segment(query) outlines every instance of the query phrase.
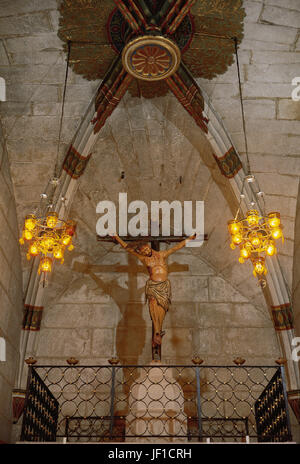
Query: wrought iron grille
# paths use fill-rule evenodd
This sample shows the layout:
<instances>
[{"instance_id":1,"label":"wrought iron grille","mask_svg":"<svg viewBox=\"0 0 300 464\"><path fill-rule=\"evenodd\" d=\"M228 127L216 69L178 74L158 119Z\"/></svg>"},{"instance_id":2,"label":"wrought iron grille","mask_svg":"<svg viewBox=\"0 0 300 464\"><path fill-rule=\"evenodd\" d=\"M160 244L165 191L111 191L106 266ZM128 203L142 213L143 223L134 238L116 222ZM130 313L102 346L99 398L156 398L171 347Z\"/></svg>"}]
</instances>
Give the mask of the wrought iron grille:
<instances>
[{"instance_id":1,"label":"wrought iron grille","mask_svg":"<svg viewBox=\"0 0 300 464\"><path fill-rule=\"evenodd\" d=\"M110 429L111 421L111 416L105 417L89 417L85 418L79 417L66 417L66 423L65 436L68 442L100 441L110 441L111 427ZM118 441L125 441L125 417L114 416L113 421L112 436L118 437Z\"/></svg>"},{"instance_id":2,"label":"wrought iron grille","mask_svg":"<svg viewBox=\"0 0 300 464\"><path fill-rule=\"evenodd\" d=\"M280 404L284 413L280 426L272 429L268 436L271 441L286 441L291 439L283 371L281 367L221 366L173 366L153 365L151 366L37 366L32 368L40 377L59 403L59 413L57 427L57 437L67 437L67 441L140 441L153 443L155 439L173 442L200 441L209 438L213 441L245 441L247 434L253 442L261 438L261 432L257 421L259 413L256 407L257 400L267 391L271 390L275 378L280 381L284 401ZM270 404L278 399L276 395L269 398ZM282 428L288 432L283 435Z\"/></svg>"},{"instance_id":3,"label":"wrought iron grille","mask_svg":"<svg viewBox=\"0 0 300 464\"><path fill-rule=\"evenodd\" d=\"M210 439L211 442L224 442L228 441L233 442L245 442L248 435L249 437L248 418L243 419L215 418L202 418L202 436ZM197 424L197 418L189 418L188 421L188 429L189 433L188 440L191 441L195 441L194 436L196 436Z\"/></svg>"},{"instance_id":4,"label":"wrought iron grille","mask_svg":"<svg viewBox=\"0 0 300 464\"><path fill-rule=\"evenodd\" d=\"M58 419L59 403L40 377L35 369L30 368L29 373L25 401L21 437L21 441L56 441L57 421Z\"/></svg>"},{"instance_id":5,"label":"wrought iron grille","mask_svg":"<svg viewBox=\"0 0 300 464\"><path fill-rule=\"evenodd\" d=\"M258 441L262 442L277 441L284 441L291 440L289 418L287 408L287 398L284 386L284 380L283 373L279 370L278 370L259 397L255 404L255 412L257 428Z\"/></svg>"}]
</instances>

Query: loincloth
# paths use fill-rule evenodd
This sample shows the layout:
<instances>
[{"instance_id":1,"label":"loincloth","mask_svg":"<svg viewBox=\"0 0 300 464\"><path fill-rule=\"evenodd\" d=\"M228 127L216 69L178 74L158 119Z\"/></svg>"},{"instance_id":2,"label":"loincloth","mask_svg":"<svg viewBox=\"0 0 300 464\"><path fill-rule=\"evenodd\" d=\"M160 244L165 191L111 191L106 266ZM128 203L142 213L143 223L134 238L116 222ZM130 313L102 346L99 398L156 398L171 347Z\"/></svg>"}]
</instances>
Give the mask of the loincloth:
<instances>
[{"instance_id":1,"label":"loincloth","mask_svg":"<svg viewBox=\"0 0 300 464\"><path fill-rule=\"evenodd\" d=\"M156 299L157 303L167 312L170 306L171 302L171 284L169 280L158 282L149 279L146 283L145 291L146 301L152 297Z\"/></svg>"}]
</instances>

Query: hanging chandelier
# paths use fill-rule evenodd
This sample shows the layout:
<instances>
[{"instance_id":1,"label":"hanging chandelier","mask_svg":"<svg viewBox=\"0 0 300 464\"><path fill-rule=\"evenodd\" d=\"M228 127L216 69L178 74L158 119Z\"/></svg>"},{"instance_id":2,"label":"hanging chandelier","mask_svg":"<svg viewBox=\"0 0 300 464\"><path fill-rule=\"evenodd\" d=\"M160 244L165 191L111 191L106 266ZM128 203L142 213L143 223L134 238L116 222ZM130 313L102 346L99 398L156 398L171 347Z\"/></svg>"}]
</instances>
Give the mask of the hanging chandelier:
<instances>
[{"instance_id":1,"label":"hanging chandelier","mask_svg":"<svg viewBox=\"0 0 300 464\"><path fill-rule=\"evenodd\" d=\"M266 287L266 280L262 277L267 274L266 257L274 256L277 252L276 241L281 238L283 243L284 240L281 221L279 212L271 212L265 215L265 208L264 193L260 188L257 180L251 172L250 167L244 110L242 95L241 81L236 39L234 39L240 99L244 139L245 143L246 166L247 174L243 180L240 195L240 201L238 209L234 219L228 222L228 228L231 238L230 248L234 249L238 246L240 251L239 262L243 263L249 259L253 265L253 275L257 277L262 288ZM244 217L238 219L241 209L242 201L245 201L248 211ZM249 204L246 201L246 192L248 196Z\"/></svg>"},{"instance_id":2,"label":"hanging chandelier","mask_svg":"<svg viewBox=\"0 0 300 464\"><path fill-rule=\"evenodd\" d=\"M68 42L68 50L61 112L58 139L57 152L53 176L49 182L44 193L40 195L41 200L38 208L33 213L26 216L24 222L21 239L20 237L19 241L21 245L28 244L27 255L28 261L33 257L40 257L38 273L43 275L43 286L45 285L46 279L46 275L51 272L55 261L64 262L64 255L66 248L70 251L74 249L73 241L76 225L74 221L61 219L56 211L58 202L65 207L66 198L62 195L58 186L60 182L58 164L59 166L59 153L61 138L68 74L71 46L70 42Z\"/></svg>"},{"instance_id":3,"label":"hanging chandelier","mask_svg":"<svg viewBox=\"0 0 300 464\"><path fill-rule=\"evenodd\" d=\"M45 278L46 274L51 272L52 268L53 260L64 262L64 255L66 247L70 251L74 249L74 246L72 242L75 232L75 223L72 221L65 221L59 218L57 212L48 212L46 216L42 217L38 217L34 214L27 215L25 219L23 228L22 235L19 241L21 245L28 244L27 259L29 260L33 257L40 256L40 261L38 271L39 274L43 273Z\"/></svg>"},{"instance_id":4,"label":"hanging chandelier","mask_svg":"<svg viewBox=\"0 0 300 464\"><path fill-rule=\"evenodd\" d=\"M251 261L253 265L253 275L259 278L260 283L264 282L261 276L266 275L267 271L265 263L266 256L272 256L276 254L277 250L275 241L281 238L283 239L283 235L280 217L280 213L276 212L272 212L265 216L261 216L257 210L253 209L248 211L245 218L239 220L235 219L228 222L228 229L231 236L231 241L230 248L235 249L238 245L240 252L239 262L243 263L247 260Z\"/></svg>"}]
</instances>

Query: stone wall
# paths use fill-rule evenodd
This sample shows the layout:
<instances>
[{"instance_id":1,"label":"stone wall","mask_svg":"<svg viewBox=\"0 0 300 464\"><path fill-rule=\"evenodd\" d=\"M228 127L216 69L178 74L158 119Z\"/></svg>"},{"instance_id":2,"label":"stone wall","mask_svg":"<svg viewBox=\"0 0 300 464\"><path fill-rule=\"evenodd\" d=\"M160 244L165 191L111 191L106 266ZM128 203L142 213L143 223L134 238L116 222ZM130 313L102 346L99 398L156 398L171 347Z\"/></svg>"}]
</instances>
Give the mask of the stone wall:
<instances>
[{"instance_id":1,"label":"stone wall","mask_svg":"<svg viewBox=\"0 0 300 464\"><path fill-rule=\"evenodd\" d=\"M5 338L6 344L6 362L0 362L0 440L6 442L10 442L10 437L12 421L12 389L14 386L19 360L19 343L22 313L22 279L21 264L18 237L18 228L16 214L16 209L12 184L10 174L10 169L1 126L0 124L0 234L1 238L0 249L0 336Z\"/></svg>"},{"instance_id":2,"label":"stone wall","mask_svg":"<svg viewBox=\"0 0 300 464\"><path fill-rule=\"evenodd\" d=\"M199 354L207 363L228 364L238 354L252 363L272 364L279 354L276 337L260 290L251 274L251 268L237 263L237 254L229 249L226 222L233 217L209 174L200 158L209 153L196 126L176 100L168 96L164 100L154 99L152 105L142 99L125 98L101 133L97 147L80 187L71 215L79 223L76 249L63 266L57 266L48 290L42 326L32 353L40 363L63 364L68 356L77 356L81 363L104 363L115 353L125 362L149 362L151 355L151 325L147 307L143 301L144 274L104 272L102 265L129 264L127 255L113 246L102 246L95 240L95 203L101 198L111 199L119 191L128 191L133 199L153 198L153 192L165 199L205 199L211 213L206 219L206 230L210 239L201 250L183 250L173 259L190 266L188 273L170 275L173 286L173 307L166 316L163 355L166 362L189 363L193 354ZM294 247L294 226L300 168L299 159L299 103L291 101L292 80L299 72L300 41L298 28L300 9L298 0L245 0L245 36L239 50L251 166L265 192L267 211L280 210L284 222L285 244L279 248L279 256L288 284L292 285ZM0 105L0 114L5 130L20 223L36 205L48 179L51 175L56 154L65 67L65 56L57 36L58 16L56 0L18 0L13 2L5 0L0 13L0 74L8 80L7 102ZM236 69L234 63L226 73L211 81L198 80L210 97L241 155L245 158ZM16 238L6 241L0 271L13 262L15 269L1 273L5 313L1 307L1 327L6 327L10 350L17 346L22 290L11 285L22 280L13 273L18 272ZM97 83L85 81L70 70L64 118L60 159L74 134ZM0 406L1 427L9 436L8 411L2 414L2 405L11 405L7 400L12 383L4 369L8 365L1 365L5 381ZM1 219L1 227L15 220L14 211L9 206L12 201L11 187L1 181L0 192L7 196L2 206L10 215ZM86 273L76 269L75 262L94 266ZM9 377L13 378L17 362L13 362ZM121 171L125 171L125 180L120 180ZM29 264L24 257L23 271ZM9 311L14 298L19 300ZM10 227L17 232L16 223Z\"/></svg>"},{"instance_id":3,"label":"stone wall","mask_svg":"<svg viewBox=\"0 0 300 464\"><path fill-rule=\"evenodd\" d=\"M36 355L39 363L52 364L65 363L67 358L71 356L77 357L82 365L104 363L114 355L118 356L123 364L148 364L151 360L151 320L144 296L144 287L147 277L141 264L139 273L121 272L117 274L110 271L109 267L117 264L132 267L138 264L135 257L128 256L125 251L115 248L96 266L89 266L88 274L75 273L71 282L56 302L45 309L41 330L38 336ZM193 356L197 354L204 359L206 364L229 365L238 356L244 357L248 364L273 364L280 353L275 333L267 309L254 306L249 300L224 279L206 262L193 255L193 251L186 249L169 258L169 263L175 262L190 267L187 271L170 273L172 288L172 306L166 315L164 323L165 334L163 338L162 361L170 364L190 364ZM104 272L106 266L108 271Z\"/></svg>"},{"instance_id":4,"label":"stone wall","mask_svg":"<svg viewBox=\"0 0 300 464\"><path fill-rule=\"evenodd\" d=\"M95 232L96 213L90 198L94 185L89 173L77 192L71 216L78 221L78 235L75 241L75 251L67 254L65 264L57 266L47 291L44 313L34 352L30 353L38 359L39 364L52 364L65 363L68 357L76 356L82 364L106 363L111 356L116 355L126 364L148 363L151 359L151 321L144 296L144 287L148 272L133 256L128 254L117 245L97 242ZM169 264L176 263L189 269L169 273L172 286L172 306L165 319L164 326L166 333L163 339L163 361L176 364L189 364L194 354L200 355L207 364L231 364L235 357L242 356L251 364L273 364L280 354L275 332L266 306L260 296L256 280L251 274L251 265L238 263L236 251L231 253L225 229L220 227L220 235L213 233L216 228L216 220L230 218L231 212L216 184L212 183L205 202L205 225L209 238L201 248L186 248L169 257ZM215 248L222 257L226 253L234 261L245 281L246 293L237 287L232 278L223 276L218 267L218 261L212 258L209 251ZM217 218L213 205L215 201L222 205L223 217ZM209 177L202 164L202 177ZM91 175L97 173L91 164Z\"/></svg>"}]
</instances>

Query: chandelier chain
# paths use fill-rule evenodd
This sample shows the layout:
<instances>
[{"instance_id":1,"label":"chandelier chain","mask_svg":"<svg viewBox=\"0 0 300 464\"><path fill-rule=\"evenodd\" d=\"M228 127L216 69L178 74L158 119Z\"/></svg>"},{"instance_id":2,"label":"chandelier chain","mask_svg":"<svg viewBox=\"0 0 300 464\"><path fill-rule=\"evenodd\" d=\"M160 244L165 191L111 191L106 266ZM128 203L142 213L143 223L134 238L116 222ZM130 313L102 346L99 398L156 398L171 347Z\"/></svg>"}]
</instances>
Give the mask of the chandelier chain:
<instances>
[{"instance_id":1,"label":"chandelier chain","mask_svg":"<svg viewBox=\"0 0 300 464\"><path fill-rule=\"evenodd\" d=\"M55 165L54 172L54 177L57 178L58 176L58 168L59 152L61 140L62 127L64 114L65 104L66 91L68 79L69 67L70 60L71 46L71 41L67 42L68 49L66 67L64 83L64 86L62 100L62 104L60 122L58 139L57 152Z\"/></svg>"},{"instance_id":2,"label":"chandelier chain","mask_svg":"<svg viewBox=\"0 0 300 464\"><path fill-rule=\"evenodd\" d=\"M236 60L238 79L239 89L239 93L241 108L242 117L243 131L245 147L246 160L247 164L247 175L251 174L249 157L248 150L248 144L246 132L246 127L245 116L243 100L242 93L241 78L239 61L238 52L238 47L237 38L235 37L232 39L234 40L235 50Z\"/></svg>"}]
</instances>

